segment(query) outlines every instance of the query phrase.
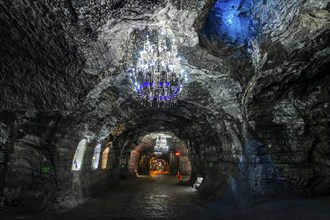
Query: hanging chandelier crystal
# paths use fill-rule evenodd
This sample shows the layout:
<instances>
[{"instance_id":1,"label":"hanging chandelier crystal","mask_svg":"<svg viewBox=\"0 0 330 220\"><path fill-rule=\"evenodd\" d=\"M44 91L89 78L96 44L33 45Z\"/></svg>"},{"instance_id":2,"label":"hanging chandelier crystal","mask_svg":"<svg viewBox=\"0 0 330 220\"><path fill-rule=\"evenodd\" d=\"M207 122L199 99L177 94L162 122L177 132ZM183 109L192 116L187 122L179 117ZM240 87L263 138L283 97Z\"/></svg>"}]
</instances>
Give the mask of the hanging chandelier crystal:
<instances>
[{"instance_id":1,"label":"hanging chandelier crystal","mask_svg":"<svg viewBox=\"0 0 330 220\"><path fill-rule=\"evenodd\" d=\"M167 141L165 137L161 135L159 135L158 137L157 135L156 144L154 147L154 149L155 153L159 153L166 152L170 149L169 148L167 144Z\"/></svg>"},{"instance_id":2,"label":"hanging chandelier crystal","mask_svg":"<svg viewBox=\"0 0 330 220\"><path fill-rule=\"evenodd\" d=\"M157 39L155 44L150 41L148 35L144 43L142 51L140 51L136 64L129 69L129 74L132 88L139 102L145 106L155 106L160 107L164 104L169 105L176 103L178 97L184 88L184 86L188 79L186 71L181 68L180 59L178 56L178 51L175 43L175 39L169 40L165 33L164 29L162 29L161 34L157 34Z\"/></svg>"}]
</instances>

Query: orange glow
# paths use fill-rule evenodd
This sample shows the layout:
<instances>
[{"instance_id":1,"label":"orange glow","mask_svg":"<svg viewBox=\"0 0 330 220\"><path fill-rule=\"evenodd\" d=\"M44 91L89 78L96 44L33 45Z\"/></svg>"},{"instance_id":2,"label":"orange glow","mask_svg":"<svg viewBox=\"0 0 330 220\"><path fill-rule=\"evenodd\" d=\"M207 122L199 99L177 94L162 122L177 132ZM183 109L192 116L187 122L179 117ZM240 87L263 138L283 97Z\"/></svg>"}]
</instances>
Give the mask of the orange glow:
<instances>
[{"instance_id":1,"label":"orange glow","mask_svg":"<svg viewBox=\"0 0 330 220\"><path fill-rule=\"evenodd\" d=\"M157 171L151 171L149 172L150 176L161 175L166 175L170 174L169 171L161 171L155 170Z\"/></svg>"},{"instance_id":2,"label":"orange glow","mask_svg":"<svg viewBox=\"0 0 330 220\"><path fill-rule=\"evenodd\" d=\"M169 174L169 164L163 159L158 159L160 158L153 157L150 161L150 175L162 175Z\"/></svg>"},{"instance_id":3,"label":"orange glow","mask_svg":"<svg viewBox=\"0 0 330 220\"><path fill-rule=\"evenodd\" d=\"M101 167L103 170L107 168L108 158L109 153L110 149L108 146L103 152L102 154L102 158Z\"/></svg>"},{"instance_id":4,"label":"orange glow","mask_svg":"<svg viewBox=\"0 0 330 220\"><path fill-rule=\"evenodd\" d=\"M180 152L176 152L175 155L176 156L180 156L182 154Z\"/></svg>"}]
</instances>

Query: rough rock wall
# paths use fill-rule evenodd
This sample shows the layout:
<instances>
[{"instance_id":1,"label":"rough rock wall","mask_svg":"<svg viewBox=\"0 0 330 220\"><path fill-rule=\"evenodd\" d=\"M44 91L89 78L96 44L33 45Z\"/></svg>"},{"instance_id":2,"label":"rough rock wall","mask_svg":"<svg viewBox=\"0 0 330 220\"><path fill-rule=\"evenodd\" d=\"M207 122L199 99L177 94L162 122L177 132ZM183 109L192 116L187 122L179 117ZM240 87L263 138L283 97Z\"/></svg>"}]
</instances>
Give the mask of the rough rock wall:
<instances>
[{"instance_id":1,"label":"rough rock wall","mask_svg":"<svg viewBox=\"0 0 330 220\"><path fill-rule=\"evenodd\" d=\"M92 193L94 189L104 189L117 180L116 169L111 172L96 171L89 174L91 158L90 151L96 146L89 146L84 162L86 168L83 174L73 176L71 169L72 159L77 146L86 131L84 124L79 122L80 112L84 112L83 108L77 106L84 101L86 95L96 81L98 77L85 72L86 60L84 51L89 51L81 47L96 38L95 32L82 24L85 16L75 17L72 1L53 1L49 3L41 1L0 1L0 7L1 47L0 101L1 141L0 151L1 157L1 178L0 182L1 196L1 206L15 206L20 209L25 210L43 209L54 203L66 203L68 207L72 203L79 202L79 197L73 199L72 195L81 194L85 196ZM76 188L74 184L79 175L84 181L84 186ZM102 128L96 127L94 132L102 132ZM111 1L110 6L119 2Z\"/></svg>"},{"instance_id":2,"label":"rough rock wall","mask_svg":"<svg viewBox=\"0 0 330 220\"><path fill-rule=\"evenodd\" d=\"M180 173L184 175L189 175L191 172L191 168L189 158L187 155L183 155L185 156L180 156L179 165L180 169Z\"/></svg>"},{"instance_id":3,"label":"rough rock wall","mask_svg":"<svg viewBox=\"0 0 330 220\"><path fill-rule=\"evenodd\" d=\"M204 181L200 188L203 193L210 196L210 189L218 189L219 194L224 195L233 202L246 204L279 198L291 191L312 195L322 195L329 194L328 184L329 168L325 158L328 153L329 136L326 132L328 125L328 89L329 81L325 70L329 65L329 1L259 1L254 1L251 15L256 24L256 35L252 36L248 44L238 47L235 43L229 44L224 42L223 36L230 37L226 32L218 38L205 36L205 32L199 32L200 41L203 47L219 58L227 64L226 73L242 85L242 90L237 90L238 100L230 99L240 102L241 121L240 115L231 113L234 118L227 123L224 116L219 119L225 121L225 130L230 137L228 145L232 145L233 149L231 157L227 162L232 161L234 169L229 171L229 178L219 178L222 169L226 169L220 162L211 168L203 165L204 175ZM224 16L228 13L222 8L217 15L224 18L223 22L231 22L235 20ZM243 5L236 10L239 16L246 16ZM226 146L226 142L217 147L222 149ZM214 88L210 90L215 93L221 89ZM226 4L231 2L217 1ZM215 132L217 127L212 126ZM217 96L215 100L221 97Z\"/></svg>"},{"instance_id":4,"label":"rough rock wall","mask_svg":"<svg viewBox=\"0 0 330 220\"><path fill-rule=\"evenodd\" d=\"M329 193L329 136L327 132L329 125L329 78L327 74L329 59L329 1L279 1L271 0L255 2L253 18L260 24L256 37L250 44L238 48L216 39L208 39L201 35L199 30L205 23L208 11L216 1L53 1L51 2L17 1L0 1L1 40L6 43L1 45L1 64L0 171L0 189L6 188L8 180L23 200L28 200L32 193L39 196L30 201L59 200L75 203L77 198L89 194L94 183L108 187L108 181L119 177L117 167L122 146L138 146L137 139L148 133L158 131L171 131L188 146L192 167L192 177L203 176L204 181L199 190L206 195L220 197L224 195L235 202L255 202L278 198L290 188L315 195ZM130 90L125 69L132 60L127 54L133 54L143 37L133 33L143 31L146 26L152 26L162 25L168 28L170 34L178 39L179 50L183 57L183 65L191 73L186 96L179 98L177 107L171 109L145 109L138 105ZM92 153L97 141L104 143L107 137L114 138L115 153L112 160L115 165L109 172L96 171L90 172ZM82 173L71 173L72 158L80 140L91 133L95 136L88 145L84 159ZM13 179L17 170L27 177L22 182L18 183ZM45 159L46 166L54 164L48 174L40 172ZM48 187L46 191L40 188L43 184ZM134 35L135 40L128 38Z\"/></svg>"},{"instance_id":5,"label":"rough rock wall","mask_svg":"<svg viewBox=\"0 0 330 220\"><path fill-rule=\"evenodd\" d=\"M91 172L92 157L94 156L94 149L97 143L93 133L85 126L81 127L76 125L77 121L73 118L69 116L63 116L59 112L21 111L15 112L5 111L1 111L1 133L3 134L1 140L1 178L0 187L2 191L1 198L2 207L5 206L10 211L18 210L24 212L30 212L43 210L51 207L60 209L72 207L83 201L86 196L99 193L110 188L110 187L118 182L119 173L115 152L112 148L109 156L108 165L106 170L100 170L101 159L98 169ZM72 172L72 159L78 144L82 139L86 137L90 139L86 149L82 166L82 171ZM105 149L106 143L105 139L99 141L102 145L101 152Z\"/></svg>"},{"instance_id":6,"label":"rough rock wall","mask_svg":"<svg viewBox=\"0 0 330 220\"><path fill-rule=\"evenodd\" d=\"M51 5L47 5L41 2L26 1L24 4L22 1L0 1L1 16L0 23L1 31L0 38L3 43L1 46L1 100L0 104L2 109L26 109L49 110L67 110L72 108L81 101L85 94L87 89L93 84L93 77L86 74L82 69L83 60L77 52L77 46L73 41L72 36L64 30L65 19L57 13L56 9Z\"/></svg>"},{"instance_id":7,"label":"rough rock wall","mask_svg":"<svg viewBox=\"0 0 330 220\"><path fill-rule=\"evenodd\" d=\"M45 202L45 206L49 205L48 200L57 194L56 190L57 182L57 174L54 168L56 155L54 146L48 141L60 116L58 113L52 113L32 111L24 112L25 111L17 112L1 111L2 124L6 130L6 135L8 139L4 139L1 145L1 152L5 157L7 161L3 164L4 168L1 174L6 178L1 183L1 188L4 194L1 199L5 199L4 203L13 206L19 206L23 203L26 209L33 208L33 204Z\"/></svg>"},{"instance_id":8,"label":"rough rock wall","mask_svg":"<svg viewBox=\"0 0 330 220\"><path fill-rule=\"evenodd\" d=\"M252 59L255 69L254 75L246 85L242 102L244 116L247 126L242 131L246 133L244 149L245 153L242 158L243 167L245 166L246 179L251 179L249 188L253 190L261 190L254 195L262 197L276 197L276 191L281 190L285 193L290 188L301 193L312 195L325 195L330 193L328 186L329 176L329 165L325 158L329 151L329 135L326 131L329 124L329 110L328 106L329 80L325 69L329 67L329 28L330 23L329 16L328 1L292 1L288 4L284 1L267 1L265 5L256 5L257 15L261 22L259 39L252 51ZM254 161L250 156L256 157ZM248 166L246 159L250 161ZM279 184L274 186L275 181ZM262 168L262 173L258 170Z\"/></svg>"}]
</instances>

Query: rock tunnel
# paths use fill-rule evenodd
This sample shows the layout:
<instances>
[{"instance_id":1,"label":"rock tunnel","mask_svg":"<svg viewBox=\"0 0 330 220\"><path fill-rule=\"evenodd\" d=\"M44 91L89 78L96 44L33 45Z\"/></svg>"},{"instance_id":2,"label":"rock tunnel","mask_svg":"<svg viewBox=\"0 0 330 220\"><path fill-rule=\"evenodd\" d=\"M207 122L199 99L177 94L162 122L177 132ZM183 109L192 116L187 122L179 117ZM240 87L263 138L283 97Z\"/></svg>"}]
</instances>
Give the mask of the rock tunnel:
<instances>
[{"instance_id":1,"label":"rock tunnel","mask_svg":"<svg viewBox=\"0 0 330 220\"><path fill-rule=\"evenodd\" d=\"M155 0L63 0L43 1L21 0L0 0L0 65L0 214L9 219L67 217L65 213L88 204L91 198L114 203L117 211L100 216L76 215L83 219L117 218L218 219L262 219L262 214L276 215L274 219L292 216L297 219L309 219L317 214L317 219L329 219L330 213L328 209L330 190L330 74L330 2L326 0L167 0L163 1ZM166 29L167 37L175 39L181 64L187 74L184 88L173 104L152 106L141 103L141 99L132 88L128 69L135 63L147 35L152 42L160 37L162 29ZM139 206L139 200L132 196L129 212L120 195L133 194L133 187L140 188L138 198L153 198L161 205L153 207L153 212L144 212L146 204ZM278 212L275 207L270 214L260 206L280 201L284 204L297 204L293 211ZM157 155L154 150L159 134L166 138L168 151ZM151 197L141 186L155 190ZM175 203L176 196L180 197L182 206ZM249 216L240 210L249 207ZM104 200L103 193L110 193L108 200ZM183 175L183 180L179 180L178 173ZM184 200L185 193L190 195Z\"/></svg>"}]
</instances>

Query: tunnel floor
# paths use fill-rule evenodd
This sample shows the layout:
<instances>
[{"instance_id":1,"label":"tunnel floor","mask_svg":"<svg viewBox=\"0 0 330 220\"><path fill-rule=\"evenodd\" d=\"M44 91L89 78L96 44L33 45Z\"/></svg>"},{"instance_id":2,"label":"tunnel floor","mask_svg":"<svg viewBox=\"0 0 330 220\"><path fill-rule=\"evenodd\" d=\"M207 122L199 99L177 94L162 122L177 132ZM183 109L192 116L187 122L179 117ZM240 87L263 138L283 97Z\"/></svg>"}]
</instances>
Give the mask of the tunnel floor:
<instances>
[{"instance_id":1,"label":"tunnel floor","mask_svg":"<svg viewBox=\"0 0 330 220\"><path fill-rule=\"evenodd\" d=\"M153 175L151 176L141 176L138 178L132 178L122 181L120 186L116 189L106 193L100 197L88 201L75 209L54 216L54 219L61 219L65 218L78 219L139 219L150 218L148 219L163 218L167 219L172 218L178 218L180 219L189 216L193 216L201 220L205 215L204 210L198 206L198 196L196 190L189 186L179 186L177 177L168 175Z\"/></svg>"},{"instance_id":2,"label":"tunnel floor","mask_svg":"<svg viewBox=\"0 0 330 220\"><path fill-rule=\"evenodd\" d=\"M154 176L143 176L139 178L130 178L121 182L120 186L113 190L107 192L96 198L92 198L75 208L61 213L51 214L40 214L36 216L17 216L7 219L161 219L254 219L265 219L269 220L274 219L300 219L330 219L330 197L299 200L291 200L277 201L258 205L253 208L239 209L235 209L226 205L222 202L211 202L201 201L198 196L196 190L189 186L183 186L178 184L178 179L173 176L167 175L156 175Z\"/></svg>"}]
</instances>

